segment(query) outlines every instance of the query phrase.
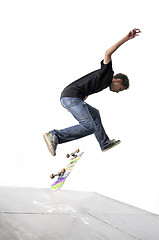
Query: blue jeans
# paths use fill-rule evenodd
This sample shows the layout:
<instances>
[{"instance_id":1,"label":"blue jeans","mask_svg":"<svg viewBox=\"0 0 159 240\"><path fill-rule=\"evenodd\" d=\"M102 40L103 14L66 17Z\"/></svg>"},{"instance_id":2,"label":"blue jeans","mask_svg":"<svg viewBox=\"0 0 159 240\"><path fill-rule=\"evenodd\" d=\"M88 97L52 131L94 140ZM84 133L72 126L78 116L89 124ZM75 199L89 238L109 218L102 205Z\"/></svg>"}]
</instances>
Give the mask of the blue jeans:
<instances>
[{"instance_id":1,"label":"blue jeans","mask_svg":"<svg viewBox=\"0 0 159 240\"><path fill-rule=\"evenodd\" d=\"M99 111L83 101L81 99L77 98L67 97L65 97L61 99L61 103L63 107L67 109L74 117L79 123L80 124L71 127L60 130L53 129L51 132L55 137L57 139L57 143L59 144L67 142L81 138L89 135L94 133L95 136L101 148L101 150L105 149L105 147L108 143L109 139L103 127L100 116Z\"/></svg>"}]
</instances>

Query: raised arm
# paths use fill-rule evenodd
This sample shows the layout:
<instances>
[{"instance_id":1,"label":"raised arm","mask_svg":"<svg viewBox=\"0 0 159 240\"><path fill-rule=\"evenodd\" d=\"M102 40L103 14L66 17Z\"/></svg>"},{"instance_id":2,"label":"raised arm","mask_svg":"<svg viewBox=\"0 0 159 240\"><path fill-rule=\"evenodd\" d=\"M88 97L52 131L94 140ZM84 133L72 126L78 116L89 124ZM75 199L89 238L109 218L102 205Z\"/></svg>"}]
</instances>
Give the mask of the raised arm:
<instances>
[{"instance_id":1,"label":"raised arm","mask_svg":"<svg viewBox=\"0 0 159 240\"><path fill-rule=\"evenodd\" d=\"M135 28L131 31L124 37L119 41L116 43L105 52L104 60L104 64L108 64L109 63L111 59L111 55L123 44L127 41L136 37L137 36L139 36L139 32L140 33L142 32L138 29Z\"/></svg>"}]
</instances>

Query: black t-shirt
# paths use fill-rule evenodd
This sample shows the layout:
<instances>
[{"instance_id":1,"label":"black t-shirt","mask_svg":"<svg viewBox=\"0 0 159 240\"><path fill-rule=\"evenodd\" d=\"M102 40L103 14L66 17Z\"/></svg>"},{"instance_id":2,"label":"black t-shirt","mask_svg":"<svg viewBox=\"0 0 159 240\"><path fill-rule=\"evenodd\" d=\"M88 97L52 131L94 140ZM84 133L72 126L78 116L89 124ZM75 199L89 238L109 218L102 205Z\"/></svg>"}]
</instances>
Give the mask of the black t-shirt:
<instances>
[{"instance_id":1,"label":"black t-shirt","mask_svg":"<svg viewBox=\"0 0 159 240\"><path fill-rule=\"evenodd\" d=\"M101 68L88 74L77 80L73 82L64 89L61 94L61 98L66 97L74 97L79 98L83 100L85 97L103 90L104 89L111 85L114 73L112 67L112 62L111 60L108 64L104 64L102 59L101 64Z\"/></svg>"}]
</instances>

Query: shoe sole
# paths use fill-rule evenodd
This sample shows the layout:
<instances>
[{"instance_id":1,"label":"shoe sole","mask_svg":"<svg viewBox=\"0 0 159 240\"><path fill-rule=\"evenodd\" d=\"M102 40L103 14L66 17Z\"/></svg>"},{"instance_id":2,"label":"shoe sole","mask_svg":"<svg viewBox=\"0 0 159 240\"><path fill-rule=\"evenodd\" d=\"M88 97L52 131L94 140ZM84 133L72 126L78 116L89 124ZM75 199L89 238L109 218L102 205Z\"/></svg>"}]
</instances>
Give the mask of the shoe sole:
<instances>
[{"instance_id":1,"label":"shoe sole","mask_svg":"<svg viewBox=\"0 0 159 240\"><path fill-rule=\"evenodd\" d=\"M115 142L116 143L107 148L102 151L104 152L112 148L121 143L121 141L119 140Z\"/></svg>"},{"instance_id":2,"label":"shoe sole","mask_svg":"<svg viewBox=\"0 0 159 240\"><path fill-rule=\"evenodd\" d=\"M49 141L48 142L46 134L43 134L43 137L47 145L48 149L51 154L51 155L56 156L56 154L54 150L53 150L51 145Z\"/></svg>"}]
</instances>

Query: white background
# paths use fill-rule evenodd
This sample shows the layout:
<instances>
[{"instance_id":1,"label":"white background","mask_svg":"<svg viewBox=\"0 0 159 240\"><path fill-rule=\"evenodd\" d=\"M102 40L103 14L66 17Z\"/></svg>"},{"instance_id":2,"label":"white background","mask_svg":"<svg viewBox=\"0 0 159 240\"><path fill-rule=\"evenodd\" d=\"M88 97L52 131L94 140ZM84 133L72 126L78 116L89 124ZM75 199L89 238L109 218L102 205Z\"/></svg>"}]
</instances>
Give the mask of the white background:
<instances>
[{"instance_id":1,"label":"white background","mask_svg":"<svg viewBox=\"0 0 159 240\"><path fill-rule=\"evenodd\" d=\"M75 1L71 0L51 1L30 0L24 1L10 1L6 0L0 2L0 102L1 106L0 143L0 186L9 186L50 187L52 181L48 178L52 172L60 170L69 161L65 158L65 154L79 148L85 152L82 158L69 177L63 188L76 190L95 191L109 197L147 210L159 214L159 183L158 124L159 120L158 109L158 91L159 87L158 66L159 43L158 24L158 1L136 1L116 0L108 1L104 0L92 1L86 0ZM79 140L60 145L57 149L57 155L54 159L48 151L42 136L43 133L53 129L61 129L77 123L74 119L60 104L60 94L65 86L86 74L99 68L105 52L108 48L127 34L134 27L140 28L142 32L140 36L126 43L117 50L112 57L114 73L122 72L128 75L130 82L130 89L117 94L111 92L107 89L100 93L90 96L87 102L100 110L104 127L110 138L121 139L121 144L107 152L102 153L93 135Z\"/></svg>"}]
</instances>

